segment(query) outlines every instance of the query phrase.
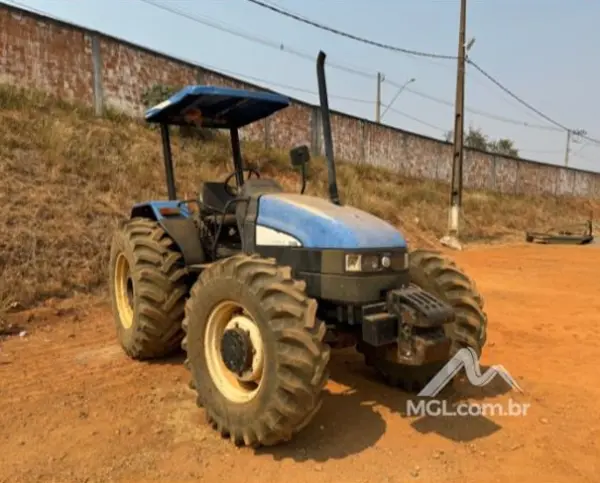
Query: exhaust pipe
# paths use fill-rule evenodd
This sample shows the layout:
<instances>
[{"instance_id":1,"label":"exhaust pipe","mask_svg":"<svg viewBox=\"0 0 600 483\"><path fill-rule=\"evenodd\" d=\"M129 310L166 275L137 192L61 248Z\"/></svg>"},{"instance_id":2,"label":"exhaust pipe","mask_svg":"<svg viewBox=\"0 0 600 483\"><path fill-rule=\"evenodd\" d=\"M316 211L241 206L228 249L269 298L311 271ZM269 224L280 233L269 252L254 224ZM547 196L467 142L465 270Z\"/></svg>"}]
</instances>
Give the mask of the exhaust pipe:
<instances>
[{"instance_id":1,"label":"exhaust pipe","mask_svg":"<svg viewBox=\"0 0 600 483\"><path fill-rule=\"evenodd\" d=\"M337 205L341 205L337 185L333 148L333 144L331 128L330 113L328 102L328 98L325 74L325 65L326 54L320 50L317 60L317 68L318 86L320 102L320 107L323 131L325 152L328 169L328 183L329 197L332 203Z\"/></svg>"}]
</instances>

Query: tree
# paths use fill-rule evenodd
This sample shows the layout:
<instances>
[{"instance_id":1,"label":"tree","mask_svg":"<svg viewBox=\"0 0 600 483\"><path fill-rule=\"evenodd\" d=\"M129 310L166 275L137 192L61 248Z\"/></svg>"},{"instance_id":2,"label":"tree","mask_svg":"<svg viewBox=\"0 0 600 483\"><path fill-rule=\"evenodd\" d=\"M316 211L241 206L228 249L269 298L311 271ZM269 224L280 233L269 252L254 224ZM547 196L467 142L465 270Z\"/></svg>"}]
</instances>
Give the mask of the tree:
<instances>
[{"instance_id":1,"label":"tree","mask_svg":"<svg viewBox=\"0 0 600 483\"><path fill-rule=\"evenodd\" d=\"M495 141L488 142L488 150L495 153L516 157L520 156L519 155L518 149L516 149L512 140L504 138L502 138Z\"/></svg>"},{"instance_id":2,"label":"tree","mask_svg":"<svg viewBox=\"0 0 600 483\"><path fill-rule=\"evenodd\" d=\"M464 136L464 143L465 147L476 149L493 153L515 157L519 157L519 153L512 140L506 138L502 138L494 140L485 135L480 128L479 129L470 125ZM453 137L453 131L448 131L445 137L447 142L451 142Z\"/></svg>"}]
</instances>

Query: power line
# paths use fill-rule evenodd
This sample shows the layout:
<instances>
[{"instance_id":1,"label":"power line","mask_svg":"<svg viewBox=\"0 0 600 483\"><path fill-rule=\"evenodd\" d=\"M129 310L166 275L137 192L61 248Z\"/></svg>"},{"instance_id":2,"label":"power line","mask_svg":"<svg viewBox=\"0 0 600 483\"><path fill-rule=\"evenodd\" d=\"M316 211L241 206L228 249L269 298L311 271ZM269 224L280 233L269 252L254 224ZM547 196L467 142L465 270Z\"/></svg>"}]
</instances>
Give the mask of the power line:
<instances>
[{"instance_id":1,"label":"power line","mask_svg":"<svg viewBox=\"0 0 600 483\"><path fill-rule=\"evenodd\" d=\"M436 54L406 49L375 41L330 27L294 13L264 2L259 0L245 0L249 2L284 16L325 31L357 41L373 46L393 51L415 56L441 59L448 60L457 60L456 56ZM483 69L475 62L467 58L466 62L477 70L485 77L503 91L515 100L550 123L565 131L572 131L564 125L553 119L531 105L515 94ZM600 145L600 140L584 135L582 137L596 144Z\"/></svg>"},{"instance_id":2,"label":"power line","mask_svg":"<svg viewBox=\"0 0 600 483\"><path fill-rule=\"evenodd\" d=\"M399 47L375 41L362 37L357 36L325 25L291 12L259 0L245 0L249 2L284 16L312 26L325 31L373 46L418 57L434 58L448 60L456 60L456 56L431 53L413 50Z\"/></svg>"},{"instance_id":3,"label":"power line","mask_svg":"<svg viewBox=\"0 0 600 483\"><path fill-rule=\"evenodd\" d=\"M448 131L447 130L438 126L427 122L408 114L397 109L392 107L388 107L388 110L406 118L423 125L431 128L444 134ZM384 106L386 104L381 104Z\"/></svg>"},{"instance_id":4,"label":"power line","mask_svg":"<svg viewBox=\"0 0 600 483\"><path fill-rule=\"evenodd\" d=\"M465 60L485 77L498 87L515 100L552 124L564 130L565 131L569 131L570 129L558 122L548 116L531 105L515 94L492 76L484 70L476 63L470 59Z\"/></svg>"},{"instance_id":5,"label":"power line","mask_svg":"<svg viewBox=\"0 0 600 483\"><path fill-rule=\"evenodd\" d=\"M294 90L300 92L306 93L311 95L318 96L318 92L308 89L290 85L275 82L260 78L205 64L204 67L231 75L242 80L246 79L257 82L261 82L265 84L286 89ZM382 103L383 108L388 106L389 110L399 115L440 132L445 133L446 129L440 127L406 113L390 106L388 104ZM367 99L330 94L329 97L342 100L364 104L372 105L375 102Z\"/></svg>"},{"instance_id":6,"label":"power line","mask_svg":"<svg viewBox=\"0 0 600 483\"><path fill-rule=\"evenodd\" d=\"M511 97L507 97L503 92L498 90L495 85L490 84L487 79L477 74L473 75L473 69L467 69L465 73L469 76L469 80L473 81L495 95L504 102L512 107L517 107L521 109L525 106L517 102ZM537 115L531 112L528 108L524 108L523 113L528 115L531 119L538 119ZM465 67L469 67L468 63Z\"/></svg>"},{"instance_id":7,"label":"power line","mask_svg":"<svg viewBox=\"0 0 600 483\"><path fill-rule=\"evenodd\" d=\"M456 56L434 54L406 49L405 49L374 41L332 28L307 18L259 0L245 0L247 1L282 15L323 30L374 46L411 55L433 58L439 58L447 60L456 60ZM552 124L563 130L569 130L565 126L552 119L526 102L506 88L474 62L467 58L467 62L514 99ZM560 130L546 126L519 121L472 108L466 108L467 111L502 122L538 129L547 130L558 132ZM450 102L407 88L406 91L430 100L444 104L454 106ZM599 140L589 139L599 144ZM398 86L395 82L394 85Z\"/></svg>"},{"instance_id":8,"label":"power line","mask_svg":"<svg viewBox=\"0 0 600 483\"><path fill-rule=\"evenodd\" d=\"M590 137L587 135L579 134L579 138L580 137L599 146L600 146L600 140Z\"/></svg>"},{"instance_id":9,"label":"power line","mask_svg":"<svg viewBox=\"0 0 600 483\"><path fill-rule=\"evenodd\" d=\"M453 71L455 67L430 58L425 58L421 57L420 60L427 62L437 67L441 67L448 70ZM478 114L485 117L486 116L494 119L493 114L486 113L482 111L478 112L472 108L471 110L474 114ZM309 21L312 26L315 23L305 17L294 13L287 10L287 14L292 14L294 17L291 18L300 17ZM489 85L482 82L476 75L473 79L478 84L487 88ZM518 124L521 123L527 127L535 127L534 125L524 122L518 121L514 121ZM506 98L503 98L503 101L509 103ZM372 73L368 76L375 76L375 73ZM548 128L548 126L542 126L539 128ZM336 67L330 63L329 63L332 67ZM532 115L528 110L527 112L528 114ZM269 6L273 7L272 2ZM281 11L286 9L280 8ZM268 3L267 1L262 3ZM416 95L420 95L414 92ZM445 103L450 101L444 101Z\"/></svg>"},{"instance_id":10,"label":"power line","mask_svg":"<svg viewBox=\"0 0 600 483\"><path fill-rule=\"evenodd\" d=\"M291 54L313 61L313 56L296 50L291 50L280 44L251 35L242 33L205 18L200 18L179 10L156 3L151 0L140 0L140 1L188 19L264 45L277 48ZM279 83L204 64L206 68L238 77L242 80L247 79L278 87L306 93L315 96L319 94L312 90L286 84ZM476 114L507 122L540 129L559 130L550 126L534 125L470 108L466 109ZM388 109L399 115L440 132L447 131L440 127L391 107ZM67 20L60 18L41 10L30 7L17 0L11 0L3 3L11 4L57 20L69 23ZM365 77L371 78L372 74L367 73L356 68L345 66L341 64L328 63L334 68ZM451 102L430 95L416 90L407 88L406 90L418 96L437 102L451 106ZM374 101L370 100L347 96L331 95L330 97L357 103L373 105ZM600 141L585 135L580 135L580 137L599 146ZM523 104L522 100L507 90L513 98ZM391 80L385 80L392 85L399 86L399 84ZM198 63L187 59L181 59L192 64ZM563 129L567 129L554 121L554 125L559 125ZM473 61L466 61L475 66ZM525 103L526 107L530 108L529 104ZM500 82L494 80L495 84ZM536 151L526 150L530 152ZM386 107L386 104L381 104Z\"/></svg>"},{"instance_id":11,"label":"power line","mask_svg":"<svg viewBox=\"0 0 600 483\"><path fill-rule=\"evenodd\" d=\"M288 47L281 42L277 42L245 32L240 31L237 27L231 26L207 17L203 17L198 15L194 15L182 10L162 4L153 0L138 0L141 2L195 22L227 33L240 38L296 56L309 61L314 61L314 55L313 55ZM371 79L375 77L377 73L369 73L356 67L335 63L329 62L329 65L339 70L362 77Z\"/></svg>"},{"instance_id":12,"label":"power line","mask_svg":"<svg viewBox=\"0 0 600 483\"><path fill-rule=\"evenodd\" d=\"M213 66L207 64L203 64L203 67L216 71L225 73L241 80L247 79L251 81L260 82L276 87L297 91L317 96L318 92L309 89L282 83L280 83L257 77ZM329 97L352 102L373 105L374 101L362 98L358 98L354 97L331 94Z\"/></svg>"},{"instance_id":13,"label":"power line","mask_svg":"<svg viewBox=\"0 0 600 483\"><path fill-rule=\"evenodd\" d=\"M308 61L314 61L314 57L310 54L291 48L284 46L284 44L250 34L241 32L235 27L230 26L206 17L197 16L175 8L158 3L153 0L139 0L139 1L171 13L244 39L294 55ZM513 124L535 129L558 131L558 129L548 126L538 125L504 117L491 113L467 107L466 110L475 114L502 122ZM354 67L350 67L346 65L329 62L328 64L333 68L352 74L371 79L375 77L375 73L369 73ZM406 88L406 91L423 98L452 107L453 103L413 89ZM389 84L399 87L401 86L394 81L385 79ZM356 102L356 99L350 99L349 100Z\"/></svg>"},{"instance_id":14,"label":"power line","mask_svg":"<svg viewBox=\"0 0 600 483\"><path fill-rule=\"evenodd\" d=\"M518 125L534 129L547 130L549 131L562 132L562 130L555 127L544 125L529 123L525 121L521 121L470 107L465 107L465 110L474 114L496 120L502 122ZM454 107L454 103L450 101L436 97L413 88L406 87L405 91L428 100L451 107ZM394 81L386 81L391 85L400 88L400 85Z\"/></svg>"},{"instance_id":15,"label":"power line","mask_svg":"<svg viewBox=\"0 0 600 483\"><path fill-rule=\"evenodd\" d=\"M579 132L576 130L567 128L566 126L551 118L528 103L514 93L473 61L469 59L465 60L485 77L507 94L518 102L549 122L562 129L565 131L569 131L577 134L581 138L600 146L600 140Z\"/></svg>"},{"instance_id":16,"label":"power line","mask_svg":"<svg viewBox=\"0 0 600 483\"><path fill-rule=\"evenodd\" d=\"M270 81L266 79L248 75L214 66L203 63L202 67L219 72L221 72L243 80L258 82L280 88L301 92L312 95L319 96L316 91L287 84ZM272 46L272 44L253 36L249 36L227 29L221 25L193 16L181 11L167 7L150 0L138 0L178 15L184 16L190 20L204 24L253 41L262 43L265 45ZM7 4L11 4L60 21L68 23L67 20L54 16L44 11L32 8L16 0L10 0ZM389 109L397 114L405 117L423 125L438 130L443 131L443 129L428 122L405 113L396 109L391 108ZM375 101L359 98L332 94L330 97L355 103L373 105ZM365 75L365 73L348 67L337 64L336 68L350 70L354 73ZM305 54L288 50L289 53L300 54L303 58ZM191 64L196 64L196 62L178 57ZM306 55L307 60L313 61L314 57ZM170 54L164 53L165 55L170 56Z\"/></svg>"},{"instance_id":17,"label":"power line","mask_svg":"<svg viewBox=\"0 0 600 483\"><path fill-rule=\"evenodd\" d=\"M314 61L313 56L304 52L284 46L284 44L273 41L250 34L241 32L234 27L229 27L224 24L205 17L196 16L184 11L158 3L152 0L138 0L142 2L176 15L180 16L199 23L225 32L244 39L294 55L309 61ZM474 114L478 115L499 121L530 128L555 131L559 130L548 126L532 124L526 122L508 118L491 113L467 107L466 110ZM368 73L357 68L329 62L329 65L333 68L363 77L372 78L375 74ZM406 91L423 98L449 106L453 106L452 102L438 98L416 90L407 88ZM391 80L387 80L389 84L398 87L400 85Z\"/></svg>"}]
</instances>

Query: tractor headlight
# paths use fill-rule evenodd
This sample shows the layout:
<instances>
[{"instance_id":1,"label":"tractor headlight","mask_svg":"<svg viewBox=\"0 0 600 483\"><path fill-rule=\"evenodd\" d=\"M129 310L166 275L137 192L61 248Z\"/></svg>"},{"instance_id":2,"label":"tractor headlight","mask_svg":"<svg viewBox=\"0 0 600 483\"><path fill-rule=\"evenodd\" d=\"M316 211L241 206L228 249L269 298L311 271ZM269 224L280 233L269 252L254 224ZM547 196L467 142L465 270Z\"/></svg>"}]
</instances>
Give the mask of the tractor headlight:
<instances>
[{"instance_id":1,"label":"tractor headlight","mask_svg":"<svg viewBox=\"0 0 600 483\"><path fill-rule=\"evenodd\" d=\"M394 254L388 253L366 253L361 254L345 254L345 272L367 272L392 271L400 271L406 269L408 265L408 257L407 253L398 253Z\"/></svg>"},{"instance_id":2,"label":"tractor headlight","mask_svg":"<svg viewBox=\"0 0 600 483\"><path fill-rule=\"evenodd\" d=\"M381 264L383 268L388 268L391 266L392 260L391 262L391 257L387 255L383 255L381 258Z\"/></svg>"},{"instance_id":3,"label":"tractor headlight","mask_svg":"<svg viewBox=\"0 0 600 483\"><path fill-rule=\"evenodd\" d=\"M359 254L345 254L345 270L349 272L358 272L362 271L362 256Z\"/></svg>"}]
</instances>

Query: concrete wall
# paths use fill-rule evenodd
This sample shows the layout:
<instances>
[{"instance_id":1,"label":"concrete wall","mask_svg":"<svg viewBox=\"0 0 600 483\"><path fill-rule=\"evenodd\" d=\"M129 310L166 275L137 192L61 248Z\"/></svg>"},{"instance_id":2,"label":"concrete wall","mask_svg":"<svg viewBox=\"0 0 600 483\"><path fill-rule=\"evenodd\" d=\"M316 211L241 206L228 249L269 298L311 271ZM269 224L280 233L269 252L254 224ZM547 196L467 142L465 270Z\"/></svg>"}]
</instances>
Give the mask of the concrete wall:
<instances>
[{"instance_id":1,"label":"concrete wall","mask_svg":"<svg viewBox=\"0 0 600 483\"><path fill-rule=\"evenodd\" d=\"M162 55L117 39L3 5L0 9L0 82L43 90L70 100L76 100L96 107L99 113L107 105L138 117L142 112L141 97L144 91L156 84L184 84L203 83L257 89L257 87L227 76ZM412 177L450 181L452 149L450 144L413 133L381 125L341 113L333 113L332 126L336 156L347 161L385 167ZM555 195L574 195L600 199L600 174L469 150L464 159L464 186L510 193L545 193ZM267 146L286 149L301 143L309 144L316 153L323 153L323 143L318 110L311 105L293 99L293 106L243 130L242 137L262 142Z\"/></svg>"}]
</instances>

